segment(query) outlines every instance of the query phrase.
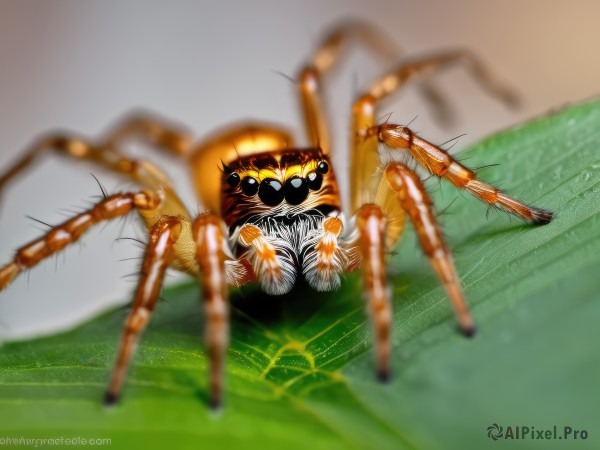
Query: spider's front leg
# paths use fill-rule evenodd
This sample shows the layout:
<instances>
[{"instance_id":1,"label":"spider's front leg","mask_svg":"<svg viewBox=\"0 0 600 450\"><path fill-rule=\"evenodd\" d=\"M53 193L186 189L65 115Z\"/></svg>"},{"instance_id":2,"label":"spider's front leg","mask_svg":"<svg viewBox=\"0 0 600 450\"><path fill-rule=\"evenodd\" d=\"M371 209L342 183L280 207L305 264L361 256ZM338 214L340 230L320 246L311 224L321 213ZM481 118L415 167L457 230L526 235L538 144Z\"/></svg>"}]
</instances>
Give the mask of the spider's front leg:
<instances>
[{"instance_id":1,"label":"spider's front leg","mask_svg":"<svg viewBox=\"0 0 600 450\"><path fill-rule=\"evenodd\" d=\"M375 187L373 174L377 171L379 162L378 153L380 143L397 150L407 149L411 156L433 174L444 178L459 188L463 188L482 201L501 208L523 219L536 224L547 224L554 218L551 212L530 206L508 196L499 189L477 179L476 174L456 161L444 150L428 142L416 135L406 126L392 124L376 125L375 120L378 103L400 88L410 79L459 63L466 66L477 81L492 94L510 105L516 101L514 93L502 83L471 52L461 51L454 51L401 64L393 71L374 82L371 86L353 105L353 128L351 162L351 172L353 180L351 187L352 210L357 210L365 201L369 201Z\"/></svg>"},{"instance_id":2,"label":"spider's front leg","mask_svg":"<svg viewBox=\"0 0 600 450\"><path fill-rule=\"evenodd\" d=\"M200 281L202 285L206 327L205 334L210 364L209 375L210 397L210 406L215 409L220 407L222 400L222 388L225 357L225 353L229 340L228 294L225 266L227 258L227 243L221 228L221 221L214 215L208 213L200 215L193 223L193 234L196 245L196 259L200 269Z\"/></svg>"},{"instance_id":3,"label":"spider's front leg","mask_svg":"<svg viewBox=\"0 0 600 450\"><path fill-rule=\"evenodd\" d=\"M43 260L59 252L72 243L77 241L89 229L100 222L118 218L137 210L142 216L146 215L150 222L149 239L131 313L126 323L114 370L105 397L105 402L110 405L118 400L125 377L129 361L133 355L135 347L141 333L149 321L161 288L166 268L174 262L174 248L181 234L190 231L184 224L184 218L159 214L163 206L164 193L155 193L148 190L136 193L121 193L110 196L97 203L94 207L53 228L42 237L20 248L16 253L12 261L0 269L0 290L5 289L19 273L32 268Z\"/></svg>"},{"instance_id":4,"label":"spider's front leg","mask_svg":"<svg viewBox=\"0 0 600 450\"><path fill-rule=\"evenodd\" d=\"M390 294L387 283L385 259L385 233L386 219L380 207L374 204L365 204L356 212L356 224L359 235L358 245L360 249L362 260L363 281L368 310L370 311L375 331L375 337L377 368L378 377L382 381L388 381L390 374L391 333L392 312L390 298Z\"/></svg>"},{"instance_id":5,"label":"spider's front leg","mask_svg":"<svg viewBox=\"0 0 600 450\"><path fill-rule=\"evenodd\" d=\"M134 353L139 337L149 322L161 289L166 270L173 260L174 246L181 232L181 219L170 216L166 216L158 221L149 232L149 238L142 266L140 277L134 299L131 312L126 322L125 327L117 357L114 370L105 395L105 405L114 404L119 398L129 363Z\"/></svg>"},{"instance_id":6,"label":"spider's front leg","mask_svg":"<svg viewBox=\"0 0 600 450\"><path fill-rule=\"evenodd\" d=\"M389 290L387 284L385 250L390 239L395 240L399 237L407 214L412 221L423 250L442 283L455 311L458 323L464 335L470 337L475 331L473 320L469 312L454 265L452 256L444 240L430 200L418 176L407 167L399 163L392 163L385 168L378 191L379 205L369 203L362 206L356 213L356 225L359 236L358 243L361 252L364 286L368 308L371 313L375 332L378 375L382 381L389 379L391 343L390 335L392 316ZM399 229L389 230L387 225L395 222Z\"/></svg>"},{"instance_id":7,"label":"spider's front leg","mask_svg":"<svg viewBox=\"0 0 600 450\"><path fill-rule=\"evenodd\" d=\"M469 312L454 264L451 252L445 242L429 197L419 177L405 165L398 163L391 163L387 167L380 183L382 190L389 190L395 194L402 209L409 215L423 250L443 285L455 311L458 323L464 335L468 337L472 336L475 331L473 320Z\"/></svg>"},{"instance_id":8,"label":"spider's front leg","mask_svg":"<svg viewBox=\"0 0 600 450\"><path fill-rule=\"evenodd\" d=\"M553 218L552 212L525 204L507 195L498 188L478 179L474 172L457 162L449 153L414 134L408 127L392 124L369 127L364 134L366 140L374 139L394 149L407 149L416 161L434 175L444 178L458 188L465 190L478 199L493 206L497 207L526 221L539 225L549 224Z\"/></svg>"},{"instance_id":9,"label":"spider's front leg","mask_svg":"<svg viewBox=\"0 0 600 450\"><path fill-rule=\"evenodd\" d=\"M152 217L156 215L162 203L159 195L150 191L144 191L136 193L122 193L109 196L96 204L93 208L80 214L53 228L43 236L18 249L12 261L0 269L0 291L6 288L20 273L33 267L45 259L57 253L70 244L77 241L88 229L102 221L110 220L124 216L134 210L145 213Z\"/></svg>"},{"instance_id":10,"label":"spider's front leg","mask_svg":"<svg viewBox=\"0 0 600 450\"><path fill-rule=\"evenodd\" d=\"M447 52L402 63L389 73L373 82L367 91L357 98L353 106L352 117L351 161L350 166L352 181L351 187L351 200L352 210L355 211L364 203L371 200L370 196L375 187L373 174L379 169L378 146L379 142L377 133L370 133L366 130L376 128L376 117L378 106L380 102L405 86L408 81L420 78L457 64L465 66L476 81L491 94L510 106L517 102L517 97L510 88L503 83L472 53L460 50ZM399 148L391 144L392 148Z\"/></svg>"}]
</instances>

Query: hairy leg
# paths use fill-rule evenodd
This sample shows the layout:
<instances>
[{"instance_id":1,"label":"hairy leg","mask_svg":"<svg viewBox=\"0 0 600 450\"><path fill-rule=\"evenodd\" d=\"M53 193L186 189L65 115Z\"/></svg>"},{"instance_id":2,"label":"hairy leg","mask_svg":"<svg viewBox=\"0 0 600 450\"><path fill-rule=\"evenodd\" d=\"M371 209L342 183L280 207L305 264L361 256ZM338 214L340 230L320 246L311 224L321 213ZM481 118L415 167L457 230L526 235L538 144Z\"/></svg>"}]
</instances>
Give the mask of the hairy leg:
<instances>
[{"instance_id":1,"label":"hairy leg","mask_svg":"<svg viewBox=\"0 0 600 450\"><path fill-rule=\"evenodd\" d=\"M130 360L133 356L141 334L149 322L161 289L166 270L173 258L174 250L174 244L177 240L181 231L181 219L174 217L167 216L160 219L149 232L149 239L131 312L126 322L115 365L105 396L105 404L113 404L118 401L126 375Z\"/></svg>"},{"instance_id":2,"label":"hairy leg","mask_svg":"<svg viewBox=\"0 0 600 450\"><path fill-rule=\"evenodd\" d=\"M553 219L553 213L545 210L527 205L503 193L500 189L478 179L475 173L457 162L449 153L417 136L408 128L404 126L391 124L387 124L379 126L373 126L366 130L366 139L374 138L393 149L407 149L412 157L430 172L435 175L444 178L458 188L465 190L481 201L500 208L522 219L535 224L547 224Z\"/></svg>"},{"instance_id":3,"label":"hairy leg","mask_svg":"<svg viewBox=\"0 0 600 450\"><path fill-rule=\"evenodd\" d=\"M395 48L391 45L389 40L375 27L360 21L348 21L340 24L331 30L320 43L307 64L302 67L298 75L299 91L305 127L311 146L321 148L327 154L330 150L330 138L329 129L321 93L321 81L324 75L329 71L342 59L346 49L354 42L359 42L363 43L378 54L388 59L397 53Z\"/></svg>"},{"instance_id":4,"label":"hairy leg","mask_svg":"<svg viewBox=\"0 0 600 450\"><path fill-rule=\"evenodd\" d=\"M171 182L166 175L155 166L146 161L128 158L119 149L125 139L135 137L145 140L155 146L174 153L181 154L186 150L189 140L186 135L164 121L149 115L135 114L124 119L103 137L96 141L89 140L72 133L61 132L48 134L38 139L24 152L23 156L10 166L4 173L0 174L0 193L13 179L22 174L43 155L49 152L56 152L71 158L90 162L127 177L146 188L165 191L166 196L164 214L175 215L180 214L187 215L185 208L173 190Z\"/></svg>"},{"instance_id":5,"label":"hairy leg","mask_svg":"<svg viewBox=\"0 0 600 450\"><path fill-rule=\"evenodd\" d=\"M357 210L364 202L371 201L370 197L376 186L373 175L377 172L379 166L378 153L378 140L367 135L366 130L376 125L377 105L384 99L405 85L409 80L422 77L453 65L461 64L468 68L475 79L491 94L509 105L515 104L517 98L512 91L501 82L497 78L480 60L471 53L464 51L450 51L433 56L405 62L389 73L373 82L366 92L358 98L353 107L351 154L350 171L353 182L351 186L351 203L352 211Z\"/></svg>"},{"instance_id":6,"label":"hairy leg","mask_svg":"<svg viewBox=\"0 0 600 450\"><path fill-rule=\"evenodd\" d=\"M125 141L129 139L140 139L154 147L180 157L186 156L189 152L192 144L192 140L188 132L178 125L153 113L147 112L134 112L117 121L105 134L102 140L105 147L120 148Z\"/></svg>"},{"instance_id":7,"label":"hairy leg","mask_svg":"<svg viewBox=\"0 0 600 450\"><path fill-rule=\"evenodd\" d=\"M440 228L435 216L431 201L418 176L405 165L398 163L391 163L386 167L381 183L394 193L399 204L411 219L423 250L444 287L455 311L458 323L463 333L467 336L472 336L475 330L473 321L469 312L455 267L451 253L445 242Z\"/></svg>"},{"instance_id":8,"label":"hairy leg","mask_svg":"<svg viewBox=\"0 0 600 450\"><path fill-rule=\"evenodd\" d=\"M157 194L146 191L135 193L123 193L110 196L99 202L92 208L55 227L42 237L20 248L16 253L12 261L0 269L0 290L5 289L16 276L23 271L31 268L43 260L60 251L68 245L76 241L92 226L100 222L123 216L134 210L142 211L156 215L161 205L161 200Z\"/></svg>"},{"instance_id":9,"label":"hairy leg","mask_svg":"<svg viewBox=\"0 0 600 450\"><path fill-rule=\"evenodd\" d=\"M226 282L225 262L227 258L226 253L226 241L221 226L221 221L215 216L211 214L202 214L194 221L193 234L196 245L196 260L200 268L199 280L202 286L206 325L205 336L210 364L209 377L210 404L212 408L219 408L222 402L222 390L226 349L229 341L228 293Z\"/></svg>"},{"instance_id":10,"label":"hairy leg","mask_svg":"<svg viewBox=\"0 0 600 450\"><path fill-rule=\"evenodd\" d=\"M361 253L364 290L367 303L367 308L370 313L375 333L375 339L377 370L378 376L381 381L388 381L390 374L391 330L392 314L389 289L387 283L385 256L385 233L386 219L381 209L376 204L365 204L356 212L356 224L359 235L358 244Z\"/></svg>"}]
</instances>

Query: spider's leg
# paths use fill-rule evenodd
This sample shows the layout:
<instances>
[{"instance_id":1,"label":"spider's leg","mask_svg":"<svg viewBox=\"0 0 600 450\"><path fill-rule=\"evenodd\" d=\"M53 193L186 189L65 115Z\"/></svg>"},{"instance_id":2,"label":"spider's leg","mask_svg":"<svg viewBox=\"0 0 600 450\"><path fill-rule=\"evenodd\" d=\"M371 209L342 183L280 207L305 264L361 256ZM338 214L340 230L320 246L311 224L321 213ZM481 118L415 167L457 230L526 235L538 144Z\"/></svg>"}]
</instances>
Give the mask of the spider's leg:
<instances>
[{"instance_id":1,"label":"spider's leg","mask_svg":"<svg viewBox=\"0 0 600 450\"><path fill-rule=\"evenodd\" d=\"M446 151L422 139L405 126L389 124L374 126L366 130L366 140L374 140L383 143L393 149L408 149L411 156L431 173L447 180L455 186L468 192L480 200L489 204L500 208L522 219L535 224L547 224L553 219L553 213L549 211L527 205L505 194L500 189L478 179L475 173L459 163Z\"/></svg>"},{"instance_id":2,"label":"spider's leg","mask_svg":"<svg viewBox=\"0 0 600 450\"><path fill-rule=\"evenodd\" d=\"M459 278L456 272L451 253L446 244L435 216L431 201L418 176L406 166L400 163L390 163L385 169L381 182L382 188L394 193L402 209L407 213L411 220L424 252L427 256L433 268L439 277L454 308L459 325L466 336L471 336L474 332L474 325L462 291Z\"/></svg>"},{"instance_id":3,"label":"spider's leg","mask_svg":"<svg viewBox=\"0 0 600 450\"><path fill-rule=\"evenodd\" d=\"M134 112L117 121L104 136L102 140L105 148L120 148L124 141L131 139L140 139L157 148L178 156L186 156L191 148L192 141L188 131L184 130L182 127L152 113L146 112Z\"/></svg>"},{"instance_id":4,"label":"spider's leg","mask_svg":"<svg viewBox=\"0 0 600 450\"><path fill-rule=\"evenodd\" d=\"M51 133L35 141L13 165L0 176L0 191L10 181L26 169L42 155L50 151L55 151L60 154L76 159L87 161L104 167L139 182L143 185L157 189L164 185L170 186L171 184L167 177L156 167L142 160L134 160L126 157L113 148L95 144L74 134L64 133ZM147 170L147 166L153 166Z\"/></svg>"},{"instance_id":5,"label":"spider's leg","mask_svg":"<svg viewBox=\"0 0 600 450\"><path fill-rule=\"evenodd\" d=\"M359 235L358 244L361 253L363 278L367 307L371 314L374 327L378 376L381 381L387 381L390 375L391 329L392 314L389 289L387 285L386 268L384 255L385 247L385 231L386 219L380 207L374 204L365 204L356 212L356 224Z\"/></svg>"},{"instance_id":6,"label":"spider's leg","mask_svg":"<svg viewBox=\"0 0 600 450\"><path fill-rule=\"evenodd\" d=\"M351 188L351 199L352 211L356 210L364 203L370 199L363 198L374 191L373 176L379 166L378 157L378 140L365 139L366 130L376 125L378 103L385 98L405 85L407 81L424 76L456 64L461 64L467 67L475 79L491 94L509 105L515 104L517 98L513 91L500 81L496 77L478 58L468 51L449 51L444 53L405 62L401 64L388 74L376 80L371 85L365 93L358 98L353 107L351 154L350 170L353 181Z\"/></svg>"},{"instance_id":7,"label":"spider's leg","mask_svg":"<svg viewBox=\"0 0 600 450\"><path fill-rule=\"evenodd\" d=\"M166 270L173 258L174 252L174 245L178 238L181 231L181 221L178 217L164 216L149 230L149 238L142 266L140 277L134 299L131 312L126 322L115 365L105 396L105 404L113 404L118 401L126 375L127 369L140 336L150 319L161 289Z\"/></svg>"},{"instance_id":8,"label":"spider's leg","mask_svg":"<svg viewBox=\"0 0 600 450\"><path fill-rule=\"evenodd\" d=\"M375 27L361 21L348 21L340 24L327 33L320 43L310 59L300 70L298 76L298 84L302 110L306 130L310 143L314 147L320 147L326 153L330 151L330 139L328 123L322 99L321 88L321 81L324 75L342 59L345 49L353 42L362 42L384 58L389 59L397 54L396 49L390 44L390 40Z\"/></svg>"},{"instance_id":9,"label":"spider's leg","mask_svg":"<svg viewBox=\"0 0 600 450\"><path fill-rule=\"evenodd\" d=\"M18 274L25 270L30 269L44 259L58 252L70 244L76 241L92 226L102 221L113 219L123 216L136 209L142 213L146 213L150 216L156 216L161 204L160 196L148 190L136 193L121 193L110 196L99 202L92 208L53 228L43 236L18 249L12 261L0 269L0 291L6 288Z\"/></svg>"},{"instance_id":10,"label":"spider's leg","mask_svg":"<svg viewBox=\"0 0 600 450\"><path fill-rule=\"evenodd\" d=\"M125 140L132 138L139 138L158 148L182 156L186 153L190 145L190 140L186 134L175 126L169 124L165 121L149 114L131 114L121 121L108 132L105 137L97 141L91 141L73 133L61 132L49 133L35 140L32 144L4 173L0 174L0 193L7 184L38 160L40 156L51 151L76 159L88 161L102 166L133 179L148 188L159 189L164 185L171 186L170 181L159 169L144 161L128 158L122 153L120 148Z\"/></svg>"},{"instance_id":11,"label":"spider's leg","mask_svg":"<svg viewBox=\"0 0 600 450\"><path fill-rule=\"evenodd\" d=\"M97 146L84 139L68 134L52 134L38 140L26 151L24 156L19 160L0 177L0 194L7 183L22 172L43 154L49 151L54 151L72 158L90 162L104 167L128 178L145 188L164 192L164 200L160 210L162 215L182 215L187 216L186 208L175 192L169 179L162 171L148 161L131 159L121 154L112 147ZM155 221L147 222L148 226L152 226Z\"/></svg>"},{"instance_id":12,"label":"spider's leg","mask_svg":"<svg viewBox=\"0 0 600 450\"><path fill-rule=\"evenodd\" d=\"M387 35L377 26L368 22L359 20L347 20L339 23L328 31L322 39L311 57L311 65L315 67L321 74L325 73L331 69L343 58L345 51L352 45L358 43L373 51L384 60L392 58L397 58L400 52L399 49Z\"/></svg>"},{"instance_id":13,"label":"spider's leg","mask_svg":"<svg viewBox=\"0 0 600 450\"><path fill-rule=\"evenodd\" d=\"M222 389L225 358L225 354L229 339L228 293L226 283L225 262L227 258L225 251L227 247L220 220L214 215L209 213L200 215L193 223L193 234L196 245L196 260L200 268L199 279L201 283L203 292L206 327L205 334L210 364L209 374L210 402L212 408L219 408L222 400Z\"/></svg>"},{"instance_id":14,"label":"spider's leg","mask_svg":"<svg viewBox=\"0 0 600 450\"><path fill-rule=\"evenodd\" d=\"M76 155L80 155L88 152L89 145L77 136L60 133L44 136L35 140L24 152L22 156L17 159L5 170L0 175L0 192L2 192L11 181L33 165L42 155L55 148L63 148L66 153Z\"/></svg>"},{"instance_id":15,"label":"spider's leg","mask_svg":"<svg viewBox=\"0 0 600 450\"><path fill-rule=\"evenodd\" d=\"M477 82L491 95L497 98L508 106L515 106L518 102L518 97L514 91L503 82L492 72L487 67L475 54L465 50L448 50L434 55L411 59L401 63L389 73L373 82L364 94L371 97L374 102L378 102L399 89L407 82L416 77L423 77L455 65L460 65L465 67L473 78Z\"/></svg>"},{"instance_id":16,"label":"spider's leg","mask_svg":"<svg viewBox=\"0 0 600 450\"><path fill-rule=\"evenodd\" d=\"M311 146L320 148L326 153L330 153L330 131L326 114L323 103L320 84L320 73L313 67L306 67L301 72L299 76L299 84L301 107L306 131Z\"/></svg>"}]
</instances>

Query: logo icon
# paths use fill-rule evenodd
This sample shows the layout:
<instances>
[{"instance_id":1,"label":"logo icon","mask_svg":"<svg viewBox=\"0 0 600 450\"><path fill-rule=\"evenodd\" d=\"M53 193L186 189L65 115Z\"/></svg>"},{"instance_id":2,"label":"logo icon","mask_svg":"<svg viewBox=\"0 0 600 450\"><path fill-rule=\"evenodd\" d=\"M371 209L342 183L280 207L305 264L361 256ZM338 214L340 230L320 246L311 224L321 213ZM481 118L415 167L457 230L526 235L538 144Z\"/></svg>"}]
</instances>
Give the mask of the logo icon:
<instances>
[{"instance_id":1,"label":"logo icon","mask_svg":"<svg viewBox=\"0 0 600 450\"><path fill-rule=\"evenodd\" d=\"M493 424L487 427L487 432L488 437L495 441L503 437L503 427L499 426L497 423L493 423Z\"/></svg>"}]
</instances>

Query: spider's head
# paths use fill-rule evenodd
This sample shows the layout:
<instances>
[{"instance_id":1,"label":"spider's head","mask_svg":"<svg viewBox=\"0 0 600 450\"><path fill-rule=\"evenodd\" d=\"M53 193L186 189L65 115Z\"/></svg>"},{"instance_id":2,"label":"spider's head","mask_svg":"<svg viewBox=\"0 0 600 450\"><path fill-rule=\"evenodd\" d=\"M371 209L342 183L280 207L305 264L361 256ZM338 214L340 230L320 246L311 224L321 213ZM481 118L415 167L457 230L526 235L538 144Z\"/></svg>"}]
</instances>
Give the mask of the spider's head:
<instances>
[{"instance_id":1,"label":"spider's head","mask_svg":"<svg viewBox=\"0 0 600 450\"><path fill-rule=\"evenodd\" d=\"M282 151L261 153L241 158L223 166L221 202L221 209L224 219L228 226L244 223L254 216L275 215L294 215L311 209L329 206L339 210L340 204L337 184L328 158L320 149L287 149Z\"/></svg>"}]
</instances>

